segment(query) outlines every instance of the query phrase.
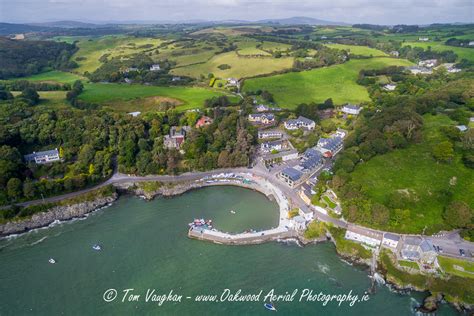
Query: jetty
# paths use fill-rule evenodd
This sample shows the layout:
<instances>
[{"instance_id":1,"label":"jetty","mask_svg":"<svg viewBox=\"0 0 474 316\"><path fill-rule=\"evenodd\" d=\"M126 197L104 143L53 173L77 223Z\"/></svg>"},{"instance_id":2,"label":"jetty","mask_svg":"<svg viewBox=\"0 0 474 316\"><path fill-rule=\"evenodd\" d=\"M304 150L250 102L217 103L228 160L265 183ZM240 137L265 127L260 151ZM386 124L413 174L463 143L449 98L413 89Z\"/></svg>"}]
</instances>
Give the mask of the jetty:
<instances>
[{"instance_id":1,"label":"jetty","mask_svg":"<svg viewBox=\"0 0 474 316\"><path fill-rule=\"evenodd\" d=\"M265 242L298 237L297 231L289 229L282 229L278 228L257 232L252 232L233 234L226 233L215 230L201 229L191 228L188 232L188 237L195 239L207 241L219 244L234 245L243 245L260 244Z\"/></svg>"}]
</instances>

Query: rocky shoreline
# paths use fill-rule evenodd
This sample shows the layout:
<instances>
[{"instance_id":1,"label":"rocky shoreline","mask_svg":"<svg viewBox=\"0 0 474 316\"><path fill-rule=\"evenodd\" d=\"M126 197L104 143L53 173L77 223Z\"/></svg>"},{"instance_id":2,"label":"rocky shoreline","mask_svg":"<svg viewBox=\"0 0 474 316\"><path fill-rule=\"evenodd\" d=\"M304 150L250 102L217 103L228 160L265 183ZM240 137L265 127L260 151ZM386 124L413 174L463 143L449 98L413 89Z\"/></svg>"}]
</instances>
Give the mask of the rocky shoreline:
<instances>
[{"instance_id":1,"label":"rocky shoreline","mask_svg":"<svg viewBox=\"0 0 474 316\"><path fill-rule=\"evenodd\" d=\"M98 198L94 200L69 205L59 206L55 206L45 212L37 213L26 219L15 221L11 221L0 225L0 236L5 237L14 234L20 234L31 230L48 226L56 221L64 221L83 217L88 214L115 201L118 197L118 193L113 193L112 195Z\"/></svg>"}]
</instances>

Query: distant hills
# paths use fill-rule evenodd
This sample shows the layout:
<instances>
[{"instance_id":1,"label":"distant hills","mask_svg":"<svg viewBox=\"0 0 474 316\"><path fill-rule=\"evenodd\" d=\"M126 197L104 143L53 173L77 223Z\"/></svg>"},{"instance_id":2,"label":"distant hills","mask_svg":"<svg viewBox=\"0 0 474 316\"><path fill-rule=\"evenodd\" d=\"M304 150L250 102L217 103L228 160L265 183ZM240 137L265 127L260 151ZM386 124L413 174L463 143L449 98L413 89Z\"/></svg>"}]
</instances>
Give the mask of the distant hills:
<instances>
[{"instance_id":1,"label":"distant hills","mask_svg":"<svg viewBox=\"0 0 474 316\"><path fill-rule=\"evenodd\" d=\"M290 17L292 18L272 19L267 19L256 21L259 23L270 23L286 25L343 25L341 26L347 25L345 26L350 25L350 24L342 22L337 22L307 17Z\"/></svg>"},{"instance_id":2,"label":"distant hills","mask_svg":"<svg viewBox=\"0 0 474 316\"><path fill-rule=\"evenodd\" d=\"M65 28L93 28L102 27L102 25L98 24L81 22L79 21L57 21L55 22L34 23L31 23L27 24L31 26L44 27Z\"/></svg>"}]
</instances>

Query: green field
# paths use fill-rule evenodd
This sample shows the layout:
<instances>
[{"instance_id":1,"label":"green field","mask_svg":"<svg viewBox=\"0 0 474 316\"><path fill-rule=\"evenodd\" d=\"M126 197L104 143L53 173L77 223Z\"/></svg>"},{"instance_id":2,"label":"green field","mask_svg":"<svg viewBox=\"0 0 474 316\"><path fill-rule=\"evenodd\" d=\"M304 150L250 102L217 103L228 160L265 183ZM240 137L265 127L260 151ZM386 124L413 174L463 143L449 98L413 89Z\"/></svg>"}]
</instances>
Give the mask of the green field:
<instances>
[{"instance_id":1,"label":"green field","mask_svg":"<svg viewBox=\"0 0 474 316\"><path fill-rule=\"evenodd\" d=\"M379 57L383 57L388 56L386 53L380 50L372 48L365 46L352 45L336 44L326 44L325 46L336 49L344 50L348 51L352 54L355 55L368 56Z\"/></svg>"},{"instance_id":2,"label":"green field","mask_svg":"<svg viewBox=\"0 0 474 316\"><path fill-rule=\"evenodd\" d=\"M462 277L474 278L474 262L470 262L466 260L459 259L441 256L438 256L438 262L442 269L447 273L455 275Z\"/></svg>"},{"instance_id":3,"label":"green field","mask_svg":"<svg viewBox=\"0 0 474 316\"><path fill-rule=\"evenodd\" d=\"M450 50L457 54L458 56L458 60L465 59L470 60L468 61L474 62L474 48L468 48L449 46L439 42L406 42L402 44L405 46L409 45L413 47L421 47L425 49L429 48L430 46L433 51L445 51Z\"/></svg>"},{"instance_id":4,"label":"green field","mask_svg":"<svg viewBox=\"0 0 474 316\"><path fill-rule=\"evenodd\" d=\"M268 90L273 94L276 101L280 107L294 109L299 103L322 102L331 97L336 104L341 104L349 102L354 103L369 101L369 96L365 87L361 86L356 83L359 71L363 69L372 69L381 68L392 65L407 66L412 64L409 61L401 59L385 58L377 58L353 60L343 64L307 71L290 73L268 77L245 80L244 91L255 91L259 89Z\"/></svg>"},{"instance_id":5,"label":"green field","mask_svg":"<svg viewBox=\"0 0 474 316\"><path fill-rule=\"evenodd\" d=\"M155 97L169 98L169 101L176 101L180 103L179 109L184 110L203 107L204 101L212 97L223 95L223 93L218 91L203 88L193 87L172 87L150 86L137 85L115 84L94 84L90 83L85 85L84 92L80 95L80 99L89 102L103 104L107 105L113 108L115 103L117 104L116 110L123 111L147 111L146 104L140 105L140 102L136 102L137 99ZM143 103L147 103L145 100Z\"/></svg>"},{"instance_id":6,"label":"green field","mask_svg":"<svg viewBox=\"0 0 474 316\"><path fill-rule=\"evenodd\" d=\"M99 58L105 54L110 54L109 58L119 56L126 56L146 50L150 50L152 48L145 48L140 46L151 44L155 48L164 41L150 38L138 38L119 35L116 36L106 36L98 38L80 38L77 44L79 49L73 56L73 60L77 60L79 68L75 68L74 72L82 74L87 71L92 72L96 70L101 64ZM78 60L76 58L85 58L85 60Z\"/></svg>"},{"instance_id":7,"label":"green field","mask_svg":"<svg viewBox=\"0 0 474 316\"><path fill-rule=\"evenodd\" d=\"M171 71L173 74L198 78L202 75L206 76L211 73L220 78L227 78L231 77L242 78L254 76L262 74L268 74L273 72L291 68L293 64L293 58L275 58L267 57L263 58L253 57L241 57L232 51L215 56L205 63L176 68ZM222 70L217 67L223 64L231 65L231 68Z\"/></svg>"},{"instance_id":8,"label":"green field","mask_svg":"<svg viewBox=\"0 0 474 316\"><path fill-rule=\"evenodd\" d=\"M24 80L40 82L48 82L63 83L67 83L72 84L74 81L79 80L87 80L87 79L78 75L72 73L59 71L51 71L43 73L42 73L35 75L34 75L27 77L18 78L18 80Z\"/></svg>"},{"instance_id":9,"label":"green field","mask_svg":"<svg viewBox=\"0 0 474 316\"><path fill-rule=\"evenodd\" d=\"M444 136L440 135L439 127L445 125L455 125L446 115L425 115L424 119L423 136L426 140L421 143L412 145L405 149L396 150L386 154L374 157L367 162L357 165L351 176L353 182L362 187L361 191L374 202L384 204L391 193L395 191L406 192L409 196L411 201L409 209L411 218L398 226L387 225L386 229L402 232L413 233L420 233L426 226L429 232L431 227L443 227L442 215L446 201L441 198L442 192L451 191L453 201L463 201L474 208L474 171L464 166L458 155L450 164L438 163L432 158L431 149L434 144L444 140Z\"/></svg>"}]
</instances>

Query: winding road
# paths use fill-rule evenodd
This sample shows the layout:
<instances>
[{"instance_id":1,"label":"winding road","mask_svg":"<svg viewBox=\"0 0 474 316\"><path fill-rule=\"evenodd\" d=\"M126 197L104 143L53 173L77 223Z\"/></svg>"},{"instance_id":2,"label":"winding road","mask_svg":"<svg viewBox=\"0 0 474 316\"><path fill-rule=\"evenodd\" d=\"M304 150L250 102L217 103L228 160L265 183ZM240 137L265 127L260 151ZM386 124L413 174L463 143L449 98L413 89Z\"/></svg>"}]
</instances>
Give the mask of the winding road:
<instances>
[{"instance_id":1,"label":"winding road","mask_svg":"<svg viewBox=\"0 0 474 316\"><path fill-rule=\"evenodd\" d=\"M270 173L261 166L257 164L254 168L238 168L220 169L204 172L189 172L174 176L170 175L132 176L116 172L111 178L95 186L82 190L52 197L19 203L17 205L22 207L55 202L65 199L72 198L108 185L122 184L129 182L157 181L162 182L171 182L194 181L209 176L225 173L248 173L262 178L270 182L284 193L290 202L295 206L304 209L310 209L318 220L331 223L338 227L347 228L348 224L346 221L332 217L314 208L307 205L299 196L296 190L289 187L276 178L276 175ZM432 236L422 236L429 240L435 245L440 246L443 250L443 254L454 257L461 257L458 249L464 249L469 260L473 260L468 253L474 253L474 243L469 242L461 238L457 231L449 232L442 235ZM367 231L377 231L366 227L358 226L360 228ZM400 234L400 236L409 236Z\"/></svg>"}]
</instances>

